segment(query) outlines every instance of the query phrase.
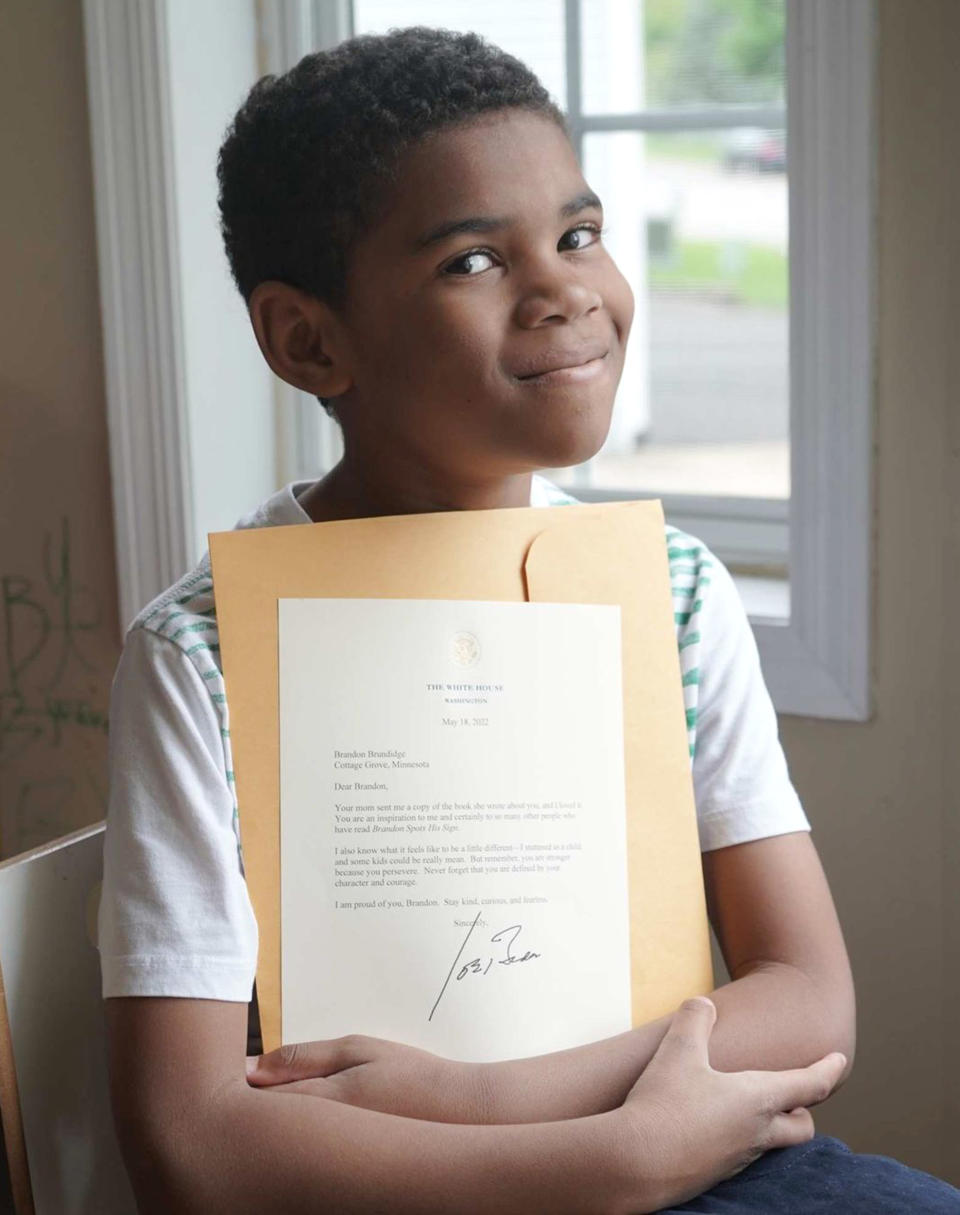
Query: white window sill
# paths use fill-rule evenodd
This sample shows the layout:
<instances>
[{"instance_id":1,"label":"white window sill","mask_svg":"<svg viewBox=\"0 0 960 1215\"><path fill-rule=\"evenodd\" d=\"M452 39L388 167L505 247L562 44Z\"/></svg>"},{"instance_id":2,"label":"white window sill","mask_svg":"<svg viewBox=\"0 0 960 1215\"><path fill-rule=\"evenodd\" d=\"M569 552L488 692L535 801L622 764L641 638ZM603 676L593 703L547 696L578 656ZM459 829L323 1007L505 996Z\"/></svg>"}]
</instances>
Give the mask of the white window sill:
<instances>
[{"instance_id":1,"label":"white window sill","mask_svg":"<svg viewBox=\"0 0 960 1215\"><path fill-rule=\"evenodd\" d=\"M788 579L734 574L734 581L745 609L752 623L774 626L787 626L790 618L790 584Z\"/></svg>"}]
</instances>

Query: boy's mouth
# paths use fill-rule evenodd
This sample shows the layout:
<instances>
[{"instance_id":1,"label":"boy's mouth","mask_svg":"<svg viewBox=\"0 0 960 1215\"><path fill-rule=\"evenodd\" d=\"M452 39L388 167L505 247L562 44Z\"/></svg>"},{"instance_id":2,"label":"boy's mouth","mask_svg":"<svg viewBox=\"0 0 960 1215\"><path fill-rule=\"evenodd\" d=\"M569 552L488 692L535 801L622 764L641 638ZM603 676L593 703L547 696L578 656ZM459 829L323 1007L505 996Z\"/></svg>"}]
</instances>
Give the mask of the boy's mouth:
<instances>
[{"instance_id":1,"label":"boy's mouth","mask_svg":"<svg viewBox=\"0 0 960 1215\"><path fill-rule=\"evenodd\" d=\"M590 378L599 372L608 353L607 349L592 348L584 351L563 353L557 352L543 356L535 363L531 364L520 373L516 373L516 378L522 381L543 381L558 382L567 380L576 381Z\"/></svg>"}]
</instances>

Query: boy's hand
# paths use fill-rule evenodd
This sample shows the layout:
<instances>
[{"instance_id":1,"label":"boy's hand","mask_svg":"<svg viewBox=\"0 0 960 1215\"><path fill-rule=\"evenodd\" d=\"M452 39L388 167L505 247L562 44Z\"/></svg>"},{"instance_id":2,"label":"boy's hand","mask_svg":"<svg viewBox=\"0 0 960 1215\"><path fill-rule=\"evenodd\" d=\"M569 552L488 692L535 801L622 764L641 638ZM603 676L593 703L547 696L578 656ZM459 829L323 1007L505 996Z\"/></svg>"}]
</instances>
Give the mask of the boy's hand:
<instances>
[{"instance_id":1,"label":"boy's hand","mask_svg":"<svg viewBox=\"0 0 960 1215\"><path fill-rule=\"evenodd\" d=\"M745 1168L767 1150L804 1143L814 1136L814 1123L807 1107L823 1102L837 1086L847 1060L836 1052L803 1069L780 1071L717 1072L709 1066L708 1045L717 1010L711 1000L703 997L687 1000L676 1013L657 1052L629 1093L622 1110L634 1132L638 1159L644 1160L644 1179L662 1194L659 1205L670 1206L690 1199Z\"/></svg>"},{"instance_id":2,"label":"boy's hand","mask_svg":"<svg viewBox=\"0 0 960 1215\"><path fill-rule=\"evenodd\" d=\"M272 1052L247 1058L247 1081L252 1087L276 1087L283 1091L308 1093L360 1107L412 1118L455 1123L473 1123L479 1121L475 1079L477 1070L470 1064L451 1060L421 1049L370 1036L355 1034L333 1039L285 1045Z\"/></svg>"}]
</instances>

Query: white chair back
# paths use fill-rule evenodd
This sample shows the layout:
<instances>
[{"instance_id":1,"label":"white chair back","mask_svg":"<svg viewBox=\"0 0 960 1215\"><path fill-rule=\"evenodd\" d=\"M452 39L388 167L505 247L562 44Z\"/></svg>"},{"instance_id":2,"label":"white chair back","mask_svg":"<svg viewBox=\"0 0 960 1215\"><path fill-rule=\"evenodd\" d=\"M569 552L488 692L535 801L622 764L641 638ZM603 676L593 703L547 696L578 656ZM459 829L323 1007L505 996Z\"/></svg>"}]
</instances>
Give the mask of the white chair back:
<instances>
[{"instance_id":1,"label":"white chair back","mask_svg":"<svg viewBox=\"0 0 960 1215\"><path fill-rule=\"evenodd\" d=\"M96 915L102 871L103 822L0 864L0 997L0 1057L0 1102L16 1215L136 1215L136 1205L118 1150L109 1105L99 959L96 947Z\"/></svg>"}]
</instances>

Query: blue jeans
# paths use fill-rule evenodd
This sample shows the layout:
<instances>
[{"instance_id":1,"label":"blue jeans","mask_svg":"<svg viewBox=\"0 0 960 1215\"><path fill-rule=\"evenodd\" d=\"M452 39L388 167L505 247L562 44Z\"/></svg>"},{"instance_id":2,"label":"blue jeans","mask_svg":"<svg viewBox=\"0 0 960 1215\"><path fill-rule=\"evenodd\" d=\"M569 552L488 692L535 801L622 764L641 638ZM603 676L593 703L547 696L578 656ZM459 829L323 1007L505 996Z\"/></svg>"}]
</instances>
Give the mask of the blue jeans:
<instances>
[{"instance_id":1,"label":"blue jeans","mask_svg":"<svg viewBox=\"0 0 960 1215\"><path fill-rule=\"evenodd\" d=\"M840 1141L821 1135L801 1146L770 1151L739 1174L684 1204L664 1209L661 1215L676 1215L680 1212L701 1215L960 1215L960 1190L927 1174L909 1168L887 1157L855 1154Z\"/></svg>"}]
</instances>

